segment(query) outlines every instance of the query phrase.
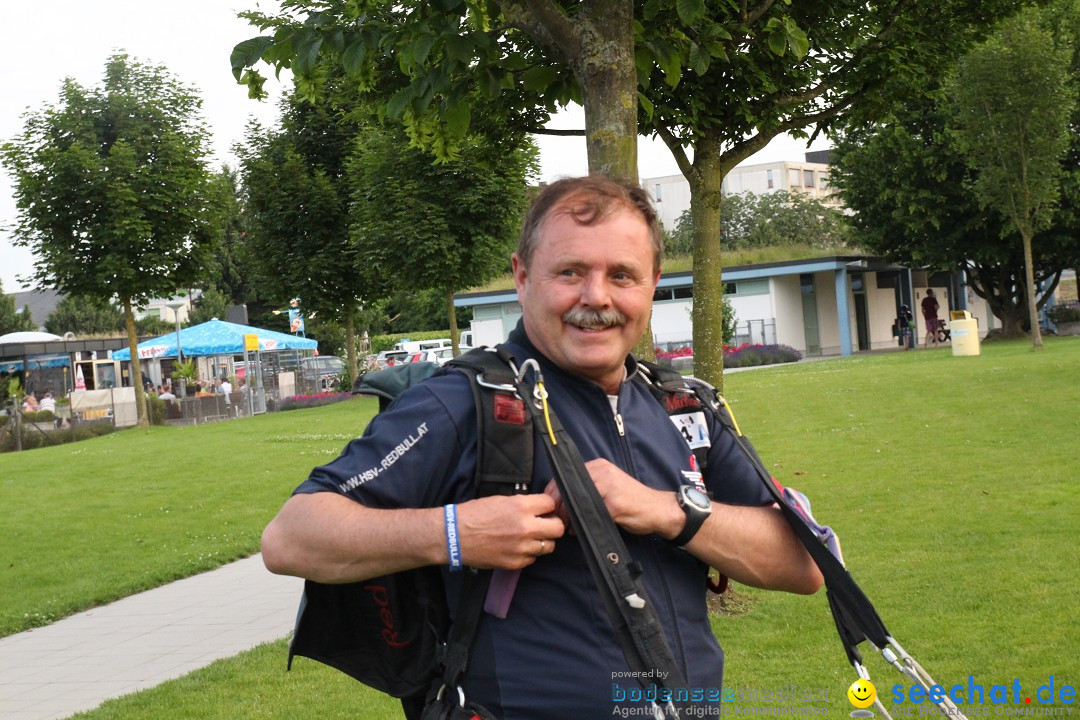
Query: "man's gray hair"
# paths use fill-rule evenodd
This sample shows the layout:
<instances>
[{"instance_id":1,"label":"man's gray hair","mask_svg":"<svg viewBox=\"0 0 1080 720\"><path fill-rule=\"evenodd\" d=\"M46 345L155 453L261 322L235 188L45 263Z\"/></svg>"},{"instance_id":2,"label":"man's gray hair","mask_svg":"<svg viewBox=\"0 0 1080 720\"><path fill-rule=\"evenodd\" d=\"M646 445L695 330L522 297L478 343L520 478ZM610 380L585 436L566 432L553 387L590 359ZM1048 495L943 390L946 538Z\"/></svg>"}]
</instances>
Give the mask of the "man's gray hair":
<instances>
[{"instance_id":1,"label":"man's gray hair","mask_svg":"<svg viewBox=\"0 0 1080 720\"><path fill-rule=\"evenodd\" d=\"M654 271L659 269L663 252L663 235L657 215L648 192L637 185L613 179L601 174L593 174L575 178L564 178L542 188L534 198L525 217L517 251L519 257L526 268L530 266L532 256L540 240L540 231L551 213L566 213L577 223L587 226L601 222L617 209L627 209L638 212L649 229L649 238L653 249Z\"/></svg>"}]
</instances>

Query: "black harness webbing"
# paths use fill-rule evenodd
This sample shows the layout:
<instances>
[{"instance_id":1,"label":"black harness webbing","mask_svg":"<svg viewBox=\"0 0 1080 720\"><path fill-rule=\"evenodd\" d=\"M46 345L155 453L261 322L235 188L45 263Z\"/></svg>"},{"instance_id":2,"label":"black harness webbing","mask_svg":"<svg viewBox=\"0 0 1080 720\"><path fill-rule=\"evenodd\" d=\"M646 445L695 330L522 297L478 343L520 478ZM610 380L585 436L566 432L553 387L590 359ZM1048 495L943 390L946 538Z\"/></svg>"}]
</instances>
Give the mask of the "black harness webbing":
<instances>
[{"instance_id":1,"label":"black harness webbing","mask_svg":"<svg viewBox=\"0 0 1080 720\"><path fill-rule=\"evenodd\" d=\"M542 439L554 472L555 479L575 532L582 546L587 564L603 600L616 638L632 671L645 673L643 677L657 676L657 686L672 691L687 687L682 671L675 661L658 618L640 577L642 569L632 558L593 481L575 444L547 403L539 366L530 360L521 370L517 384L519 397L530 399L526 404ZM652 703L655 717L680 718L678 709L669 696L663 705ZM535 382L531 391L523 379L529 366L535 374Z\"/></svg>"}]
</instances>

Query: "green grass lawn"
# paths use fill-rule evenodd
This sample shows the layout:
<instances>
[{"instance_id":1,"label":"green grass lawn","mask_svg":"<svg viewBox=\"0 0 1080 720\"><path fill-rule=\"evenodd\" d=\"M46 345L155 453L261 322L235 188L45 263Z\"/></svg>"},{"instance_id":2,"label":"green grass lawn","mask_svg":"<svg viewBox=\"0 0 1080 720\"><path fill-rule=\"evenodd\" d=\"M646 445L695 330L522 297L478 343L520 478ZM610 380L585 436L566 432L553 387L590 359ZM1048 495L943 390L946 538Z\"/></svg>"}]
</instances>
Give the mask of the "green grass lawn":
<instances>
[{"instance_id":1,"label":"green grass lawn","mask_svg":"<svg viewBox=\"0 0 1080 720\"><path fill-rule=\"evenodd\" d=\"M256 552L261 530L311 468L335 457L348 440L359 434L378 406L374 399L356 399L321 408L283 412L203 426L132 429L80 443L0 455L0 585L0 636L50 622L68 614L209 569Z\"/></svg>"},{"instance_id":2,"label":"green grass lawn","mask_svg":"<svg viewBox=\"0 0 1080 720\"><path fill-rule=\"evenodd\" d=\"M984 345L982 356L954 358L947 349L888 354L775 367L729 375L724 382L739 421L779 480L809 494L817 516L840 532L848 566L896 638L943 684L966 683L969 674L986 687L1019 679L1026 691L1048 682L1080 686L1080 547L1080 448L1080 339L1050 338L1041 353L1022 342ZM17 625L24 614L43 616L94 603L106 587L122 595L253 551L262 525L309 467L333 455L373 406L355 402L202 428L126 432L79 445L0 457L0 482L6 507L1 584L3 615ZM107 704L81 718L191 718L400 717L396 704L314 662L298 658L292 674L284 673L285 643L273 643L175 681ZM835 634L823 592L813 598L751 591L754 601L747 615L717 618L714 625L727 653L726 686L742 689L828 692L830 715L852 710L843 693L855 678ZM885 701L902 678L877 657L866 658L871 675ZM87 580L95 574L109 575L108 583Z\"/></svg>"}]
</instances>

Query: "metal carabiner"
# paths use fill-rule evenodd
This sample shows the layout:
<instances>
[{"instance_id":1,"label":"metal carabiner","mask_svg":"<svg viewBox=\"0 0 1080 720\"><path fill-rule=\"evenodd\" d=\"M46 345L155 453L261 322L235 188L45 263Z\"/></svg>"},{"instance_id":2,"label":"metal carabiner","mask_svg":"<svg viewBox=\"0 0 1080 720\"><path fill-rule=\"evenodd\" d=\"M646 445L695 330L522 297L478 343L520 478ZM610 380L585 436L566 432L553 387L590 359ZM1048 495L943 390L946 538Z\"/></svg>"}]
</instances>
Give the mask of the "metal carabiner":
<instances>
[{"instance_id":1,"label":"metal carabiner","mask_svg":"<svg viewBox=\"0 0 1080 720\"><path fill-rule=\"evenodd\" d=\"M465 695L462 688L459 684L456 688L459 699L459 706L464 709L465 705ZM447 688L447 684L443 684L437 693L436 700L441 701Z\"/></svg>"}]
</instances>

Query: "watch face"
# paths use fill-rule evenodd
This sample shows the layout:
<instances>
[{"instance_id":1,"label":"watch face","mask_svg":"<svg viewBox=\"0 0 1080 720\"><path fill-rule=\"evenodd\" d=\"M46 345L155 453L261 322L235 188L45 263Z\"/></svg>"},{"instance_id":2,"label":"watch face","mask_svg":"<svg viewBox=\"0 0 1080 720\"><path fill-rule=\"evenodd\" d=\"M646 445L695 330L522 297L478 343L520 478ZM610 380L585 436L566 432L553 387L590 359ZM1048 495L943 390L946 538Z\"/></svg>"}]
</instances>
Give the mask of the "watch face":
<instances>
[{"instance_id":1,"label":"watch face","mask_svg":"<svg viewBox=\"0 0 1080 720\"><path fill-rule=\"evenodd\" d=\"M685 500L689 503L702 510L711 510L711 503L707 495L696 488L689 486L683 486L682 493Z\"/></svg>"}]
</instances>

